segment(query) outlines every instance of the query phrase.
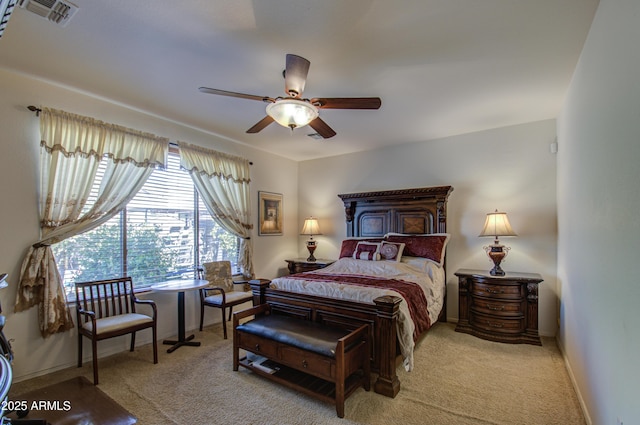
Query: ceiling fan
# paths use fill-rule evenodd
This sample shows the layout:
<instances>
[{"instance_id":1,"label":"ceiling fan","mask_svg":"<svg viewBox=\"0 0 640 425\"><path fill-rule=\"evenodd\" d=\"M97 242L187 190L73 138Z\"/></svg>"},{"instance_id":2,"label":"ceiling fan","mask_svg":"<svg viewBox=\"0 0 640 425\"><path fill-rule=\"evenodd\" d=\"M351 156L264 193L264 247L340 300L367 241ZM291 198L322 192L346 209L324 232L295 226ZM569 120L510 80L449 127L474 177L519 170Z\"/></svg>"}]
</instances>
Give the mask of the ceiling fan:
<instances>
[{"instance_id":1,"label":"ceiling fan","mask_svg":"<svg viewBox=\"0 0 640 425\"><path fill-rule=\"evenodd\" d=\"M199 92L261 101L268 103L266 110L267 115L247 131L247 133L257 133L275 121L285 127L292 129L309 125L321 136L326 139L335 136L336 132L319 117L318 109L379 109L381 105L381 99L377 97L329 98L314 98L310 99L302 98L310 63L307 59L293 54L286 54L286 67L283 73L285 80L285 92L288 96L272 98L267 96L260 96L234 92L204 87L200 87Z\"/></svg>"}]
</instances>

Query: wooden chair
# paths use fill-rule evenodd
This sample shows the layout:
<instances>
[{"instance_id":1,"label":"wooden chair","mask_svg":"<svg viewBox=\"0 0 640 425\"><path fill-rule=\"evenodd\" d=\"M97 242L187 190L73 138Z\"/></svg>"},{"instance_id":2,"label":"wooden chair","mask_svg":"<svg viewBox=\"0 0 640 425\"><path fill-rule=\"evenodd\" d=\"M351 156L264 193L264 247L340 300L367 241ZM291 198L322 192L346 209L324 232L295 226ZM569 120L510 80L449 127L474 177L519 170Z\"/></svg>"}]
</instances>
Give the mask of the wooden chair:
<instances>
[{"instance_id":1,"label":"wooden chair","mask_svg":"<svg viewBox=\"0 0 640 425\"><path fill-rule=\"evenodd\" d=\"M124 278L77 283L75 285L78 334L78 367L82 367L82 336L89 338L92 344L94 385L98 385L97 345L98 341L131 333L130 351L134 351L136 331L151 327L153 336L153 350L154 364L158 363L157 348L157 309L153 300L140 300L135 296L133 283L131 277L122 277ZM152 310L152 315L141 314L136 312L136 304L142 304L150 306Z\"/></svg>"},{"instance_id":2,"label":"wooden chair","mask_svg":"<svg viewBox=\"0 0 640 425\"><path fill-rule=\"evenodd\" d=\"M210 286L204 288L200 290L201 309L200 320L200 331L203 330L204 311L205 307L212 307L221 309L224 339L227 339L227 334L226 321L231 321L233 305L234 306L253 300L252 292L242 291L234 291L234 283L232 279L231 264L229 261L217 261L213 262L205 263L198 270L200 274L200 278L209 281ZM228 319L226 318L225 313L226 308L229 308Z\"/></svg>"}]
</instances>

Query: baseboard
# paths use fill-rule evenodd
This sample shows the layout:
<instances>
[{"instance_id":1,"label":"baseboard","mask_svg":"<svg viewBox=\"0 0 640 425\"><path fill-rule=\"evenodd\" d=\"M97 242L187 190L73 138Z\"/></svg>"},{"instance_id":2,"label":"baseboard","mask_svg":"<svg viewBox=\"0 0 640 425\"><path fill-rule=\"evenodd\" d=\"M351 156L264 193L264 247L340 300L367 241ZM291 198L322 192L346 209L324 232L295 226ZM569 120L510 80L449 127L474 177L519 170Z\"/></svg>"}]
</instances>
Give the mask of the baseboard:
<instances>
[{"instance_id":1,"label":"baseboard","mask_svg":"<svg viewBox=\"0 0 640 425\"><path fill-rule=\"evenodd\" d=\"M123 338L120 344L114 339L111 344L102 344L98 343L98 360L103 359L121 353L129 351L130 335L125 335L117 338ZM17 383L70 368L77 367L77 357L75 357L64 363L23 375L17 376L13 375L13 382ZM83 365L91 364L92 360L92 356L91 347L88 339L83 338ZM152 338L149 334L146 338L140 338L137 334L135 348L137 349L144 346L152 344ZM159 343L158 349L161 350L162 339L167 339L171 337L175 337L175 333L169 332L166 336L158 339Z\"/></svg>"},{"instance_id":2,"label":"baseboard","mask_svg":"<svg viewBox=\"0 0 640 425\"><path fill-rule=\"evenodd\" d=\"M576 394L587 425L593 425L589 412L588 408L581 393L576 380L569 361L564 351L560 339L556 334L556 342L558 347L560 351L567 371L571 381L573 387Z\"/></svg>"},{"instance_id":3,"label":"baseboard","mask_svg":"<svg viewBox=\"0 0 640 425\"><path fill-rule=\"evenodd\" d=\"M77 362L76 361L66 364L57 365L50 368L39 370L34 372L19 376L14 376L12 380L13 383L18 383L24 381L53 373L58 371L72 367L77 366Z\"/></svg>"}]
</instances>

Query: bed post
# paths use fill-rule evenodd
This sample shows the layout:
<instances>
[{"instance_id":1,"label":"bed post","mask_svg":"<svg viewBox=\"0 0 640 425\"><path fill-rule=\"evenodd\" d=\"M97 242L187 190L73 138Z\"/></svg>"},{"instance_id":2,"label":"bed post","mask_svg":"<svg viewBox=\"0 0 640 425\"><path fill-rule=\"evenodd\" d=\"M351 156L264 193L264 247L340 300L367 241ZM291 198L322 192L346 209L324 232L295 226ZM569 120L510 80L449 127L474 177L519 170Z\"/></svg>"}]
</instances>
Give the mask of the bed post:
<instances>
[{"instance_id":1,"label":"bed post","mask_svg":"<svg viewBox=\"0 0 640 425\"><path fill-rule=\"evenodd\" d=\"M350 201L344 201L345 211L345 216L347 224L347 237L353 237L355 234L355 228L354 217L356 206L356 202L354 201L348 202Z\"/></svg>"},{"instance_id":2,"label":"bed post","mask_svg":"<svg viewBox=\"0 0 640 425\"><path fill-rule=\"evenodd\" d=\"M396 373L396 354L397 318L400 304L402 300L400 297L392 296L382 296L373 300L377 308L376 328L374 341L375 345L374 352L378 354L379 368L378 377L374 385L374 391L388 397L394 398L398 393L400 389L400 383Z\"/></svg>"},{"instance_id":3,"label":"bed post","mask_svg":"<svg viewBox=\"0 0 640 425\"><path fill-rule=\"evenodd\" d=\"M446 233L446 200L442 200L437 202L437 228L436 233Z\"/></svg>"},{"instance_id":4,"label":"bed post","mask_svg":"<svg viewBox=\"0 0 640 425\"><path fill-rule=\"evenodd\" d=\"M272 280L264 279L255 279L248 282L251 288L253 296L253 305L257 306L266 302L266 297L265 292Z\"/></svg>"}]
</instances>

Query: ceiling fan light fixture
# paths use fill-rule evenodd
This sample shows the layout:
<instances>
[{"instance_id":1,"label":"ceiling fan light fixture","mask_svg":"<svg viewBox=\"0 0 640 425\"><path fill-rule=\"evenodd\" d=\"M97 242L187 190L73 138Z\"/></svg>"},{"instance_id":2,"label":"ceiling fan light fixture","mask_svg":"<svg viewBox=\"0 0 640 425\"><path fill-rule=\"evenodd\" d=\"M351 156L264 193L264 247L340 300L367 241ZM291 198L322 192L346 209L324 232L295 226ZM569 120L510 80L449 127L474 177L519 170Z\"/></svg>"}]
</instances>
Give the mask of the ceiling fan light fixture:
<instances>
[{"instance_id":1,"label":"ceiling fan light fixture","mask_svg":"<svg viewBox=\"0 0 640 425\"><path fill-rule=\"evenodd\" d=\"M313 105L305 101L289 98L275 100L275 103L270 103L266 108L266 113L271 117L279 124L292 129L305 126L318 117L318 109Z\"/></svg>"}]
</instances>

